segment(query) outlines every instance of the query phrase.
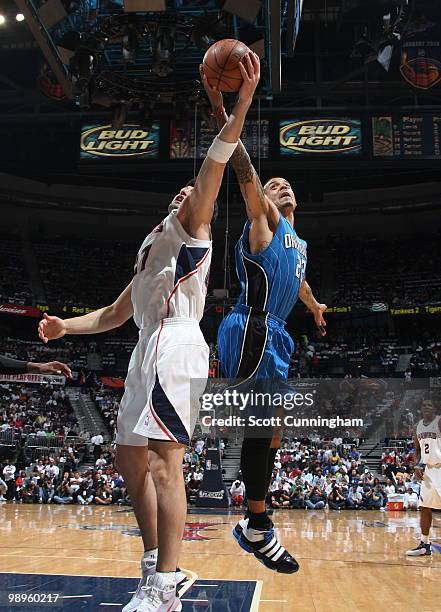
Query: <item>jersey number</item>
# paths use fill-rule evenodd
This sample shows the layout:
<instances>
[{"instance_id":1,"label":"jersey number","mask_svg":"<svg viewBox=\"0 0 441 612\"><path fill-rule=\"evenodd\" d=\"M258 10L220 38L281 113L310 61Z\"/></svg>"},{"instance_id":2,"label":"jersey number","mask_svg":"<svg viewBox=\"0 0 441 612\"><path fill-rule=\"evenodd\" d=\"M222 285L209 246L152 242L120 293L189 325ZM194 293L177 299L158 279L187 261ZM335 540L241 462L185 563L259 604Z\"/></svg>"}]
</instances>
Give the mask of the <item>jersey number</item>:
<instances>
[{"instance_id":1,"label":"jersey number","mask_svg":"<svg viewBox=\"0 0 441 612\"><path fill-rule=\"evenodd\" d=\"M424 452L425 454L429 454L430 450L430 446L429 443L425 443L424 446Z\"/></svg>"},{"instance_id":2,"label":"jersey number","mask_svg":"<svg viewBox=\"0 0 441 612\"><path fill-rule=\"evenodd\" d=\"M300 256L298 256L298 262L296 267L295 274L297 278L302 280L304 278L306 269L306 259Z\"/></svg>"}]
</instances>

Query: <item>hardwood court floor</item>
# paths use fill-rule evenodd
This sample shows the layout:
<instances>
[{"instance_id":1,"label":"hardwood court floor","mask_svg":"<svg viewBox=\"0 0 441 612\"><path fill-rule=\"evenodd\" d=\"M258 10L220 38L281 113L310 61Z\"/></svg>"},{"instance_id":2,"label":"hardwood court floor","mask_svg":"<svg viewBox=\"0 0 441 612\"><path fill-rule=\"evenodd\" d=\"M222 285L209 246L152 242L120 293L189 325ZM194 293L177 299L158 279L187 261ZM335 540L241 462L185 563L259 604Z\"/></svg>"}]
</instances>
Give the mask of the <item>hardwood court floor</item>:
<instances>
[{"instance_id":1,"label":"hardwood court floor","mask_svg":"<svg viewBox=\"0 0 441 612\"><path fill-rule=\"evenodd\" d=\"M273 519L283 543L300 562L301 570L291 577L272 573L239 548L229 533L237 520L237 516L225 514L189 514L180 566L190 571L190 575L213 582L220 579L261 581L259 611L264 612L342 612L346 610L361 612L383 609L388 611L437 612L441 611L441 554L437 552L430 558L405 558L404 551L415 545L419 520L419 513L307 511L284 510L275 513ZM5 573L137 577L141 547L133 514L124 508L3 504L0 508L0 572ZM434 538L441 546L441 514L434 514ZM195 609L184 604L184 612ZM197 606L198 610L205 611L207 607Z\"/></svg>"}]
</instances>

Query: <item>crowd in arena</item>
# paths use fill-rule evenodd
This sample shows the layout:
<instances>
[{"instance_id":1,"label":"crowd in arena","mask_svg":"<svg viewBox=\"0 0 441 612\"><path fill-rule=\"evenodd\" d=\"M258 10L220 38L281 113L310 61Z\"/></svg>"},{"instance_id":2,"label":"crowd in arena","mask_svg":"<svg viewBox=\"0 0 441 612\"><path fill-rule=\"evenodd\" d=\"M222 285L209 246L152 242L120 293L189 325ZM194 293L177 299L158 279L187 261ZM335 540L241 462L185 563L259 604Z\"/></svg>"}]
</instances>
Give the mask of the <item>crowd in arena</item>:
<instances>
[{"instance_id":1,"label":"crowd in arena","mask_svg":"<svg viewBox=\"0 0 441 612\"><path fill-rule=\"evenodd\" d=\"M384 476L381 480L370 472L357 446L357 440L336 438L332 441L295 440L284 443L276 458L267 499L269 506L276 509L347 510L345 509L385 510L388 502L400 500L405 510L416 510L418 506L419 483L413 478L412 469L415 458L415 453L410 440L405 452L400 453L390 450L386 451L381 459ZM233 505L241 506L246 498L246 490L240 478L234 482L230 490ZM389 459L393 454L395 460L393 468Z\"/></svg>"},{"instance_id":2,"label":"crowd in arena","mask_svg":"<svg viewBox=\"0 0 441 612\"><path fill-rule=\"evenodd\" d=\"M63 439L68 435L75 436L79 433L77 420L74 414L68 395L62 387L47 385L35 386L5 382L0 384L0 433L9 435L12 439L26 437L42 437L48 439L59 437Z\"/></svg>"},{"instance_id":3,"label":"crowd in arena","mask_svg":"<svg viewBox=\"0 0 441 612\"><path fill-rule=\"evenodd\" d=\"M109 446L93 446L89 432L81 431L65 387L59 385L4 381L0 383L0 457L0 501L13 501L17 503L94 504L105 505L115 503L124 504L130 502L122 479L113 466L113 449ZM88 370L80 360L81 355L97 348L95 342L76 344L64 343L53 348L32 342L8 339L3 342L4 354L27 360L58 358L72 363L76 360L78 369L73 384L81 386L94 402L108 428L111 438L115 432L117 412L123 389L106 387L95 373ZM193 501L202 480L205 460L205 441L201 438L186 450L183 464L188 500ZM89 466L93 448L99 450L98 454L94 451L93 464ZM83 463L86 459L86 469Z\"/></svg>"},{"instance_id":4,"label":"crowd in arena","mask_svg":"<svg viewBox=\"0 0 441 612\"><path fill-rule=\"evenodd\" d=\"M93 445L94 438L82 431L75 442L69 442L67 437L59 433L58 437L65 445L57 447L55 441L45 440L44 447L41 439L35 441L35 446L29 446L29 436L27 439L28 445L22 447L22 452L18 452L16 458L10 458L0 461L0 502L57 504L64 505L108 505L112 504L130 505L130 499L122 477L114 466L114 451L111 445L101 444ZM194 440L186 450L183 461L183 467L188 501L193 502L203 476L205 460L205 440L200 438ZM8 448L9 440L0 439L0 449Z\"/></svg>"},{"instance_id":5,"label":"crowd in arena","mask_svg":"<svg viewBox=\"0 0 441 612\"><path fill-rule=\"evenodd\" d=\"M20 241L10 236L0 235L0 303L4 303L24 305L25 304L31 305L33 302L33 296L25 266Z\"/></svg>"},{"instance_id":6,"label":"crowd in arena","mask_svg":"<svg viewBox=\"0 0 441 612\"><path fill-rule=\"evenodd\" d=\"M441 274L437 252L440 237L434 234L419 237L413 234L411 240L419 243L418 258L414 257L411 250L403 249L403 237L387 240L376 237L362 237L341 239L337 236L327 244L326 255L333 259L331 269L338 270L338 276L334 280L334 287L331 303L358 306L377 304L386 304L390 306L407 306L437 304L441 303ZM381 256L381 266L377 265ZM419 263L424 260L424 267Z\"/></svg>"},{"instance_id":7,"label":"crowd in arena","mask_svg":"<svg viewBox=\"0 0 441 612\"><path fill-rule=\"evenodd\" d=\"M432 234L418 237L413 234L410 239L419 243L419 257L415 258L411 250L401 248L407 237L387 240L377 236L351 238L338 236L330 236L325 247L310 241L311 263L310 275L316 286L322 286L318 273L325 268L329 271L326 278L329 289L328 303L334 305L368 306L386 304L390 307L441 304L441 276L437 250L440 236ZM93 307L102 306L112 302L128 281L133 268L136 253L133 245L75 239L75 245L62 238L52 237L46 241L37 240L27 245L38 266L38 283L42 288L48 304ZM38 297L32 292L19 238L3 234L0 238L1 285L0 302L32 305ZM84 280L100 277L100 283L89 283ZM381 268L377 264L380 253L382 263Z\"/></svg>"},{"instance_id":8,"label":"crowd in arena","mask_svg":"<svg viewBox=\"0 0 441 612\"><path fill-rule=\"evenodd\" d=\"M0 382L0 446L16 445L20 450L14 460L4 458L0 470L0 498L22 503L89 504L105 505L130 503L122 478L113 465L113 450L106 445L90 464L82 465L90 456L90 435L81 431L64 387L17 385ZM278 454L271 482L268 503L274 508L385 508L388 502L401 495L407 508L414 508L419 485L411 476L414 454L411 442L404 448L386 450L378 469L378 478L371 474L357 448L363 432L350 431L345 444L331 444L318 436L304 443L297 440L288 443ZM441 345L436 334L413 336L412 340L391 336L386 329L349 328L323 338L314 337L299 329L291 330L297 343L290 365L290 376L298 378L339 376L344 385L321 405L322 414L362 414L368 427L385 407L395 401L380 389L354 393L354 381L360 381L365 373L383 377L396 376L410 382L412 378L441 375ZM433 239L421 242L426 263L423 277L397 243L358 239L332 242L329 251L338 263L339 277L326 279L333 288L332 303L359 305L376 304L405 305L441 303L441 277L436 263ZM119 292L133 265L132 256L122 245L79 243L73 248L59 240L31 244L38 266L39 281L48 304L92 307L109 303ZM136 342L134 328L123 333L117 332L102 337L70 338L45 345L35 340L11 338L2 338L2 354L27 361L59 360L68 363L74 372L73 384L85 389L101 414L111 436L115 433L117 413L122 392L121 380L115 382L114 389L103 382L102 376L124 376L130 354ZM0 238L1 284L0 303L35 304L20 242L4 235ZM183 466L188 502L194 502L203 477L205 461L205 441L195 439L185 453ZM246 492L239 475L230 492L232 504L246 503ZM408 411L403 415L402 436L409 439L418 416ZM384 273L373 268L378 248L385 260ZM218 357L214 334L210 344L210 358ZM403 355L409 360L405 371L395 369ZM83 280L98 276L101 282L91 285Z\"/></svg>"}]
</instances>

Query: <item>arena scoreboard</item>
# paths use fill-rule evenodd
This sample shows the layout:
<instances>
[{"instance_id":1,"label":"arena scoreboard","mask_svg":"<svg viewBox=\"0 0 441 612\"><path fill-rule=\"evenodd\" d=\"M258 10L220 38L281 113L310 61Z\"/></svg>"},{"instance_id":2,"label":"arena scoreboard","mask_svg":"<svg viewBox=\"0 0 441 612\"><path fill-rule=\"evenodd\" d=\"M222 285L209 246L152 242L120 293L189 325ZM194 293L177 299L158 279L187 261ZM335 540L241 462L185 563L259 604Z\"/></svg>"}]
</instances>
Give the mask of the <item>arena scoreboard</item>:
<instances>
[{"instance_id":1,"label":"arena scoreboard","mask_svg":"<svg viewBox=\"0 0 441 612\"><path fill-rule=\"evenodd\" d=\"M380 115L372 117L373 156L378 157L422 159L439 158L441 154L441 115L421 114L411 114L407 115Z\"/></svg>"}]
</instances>

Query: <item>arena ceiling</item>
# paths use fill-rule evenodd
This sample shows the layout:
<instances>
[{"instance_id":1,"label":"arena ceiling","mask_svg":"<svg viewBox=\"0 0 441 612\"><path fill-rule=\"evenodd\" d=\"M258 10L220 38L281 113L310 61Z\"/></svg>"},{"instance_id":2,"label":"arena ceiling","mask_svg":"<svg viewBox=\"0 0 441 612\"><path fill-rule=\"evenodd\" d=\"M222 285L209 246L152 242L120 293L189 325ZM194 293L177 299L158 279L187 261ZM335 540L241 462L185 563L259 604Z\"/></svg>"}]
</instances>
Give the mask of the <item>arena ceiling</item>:
<instances>
[{"instance_id":1,"label":"arena ceiling","mask_svg":"<svg viewBox=\"0 0 441 612\"><path fill-rule=\"evenodd\" d=\"M415 89L400 74L400 35L423 13L436 20L431 11L435 3L429 0L303 0L243 0L164 0L165 12L143 13L139 19L123 10L122 0L3 0L0 10L6 21L0 27L0 131L10 157L1 159L5 170L51 182L72 180L76 182L124 186L128 181L142 189L147 183L158 191L171 190L169 165L156 164L154 177L146 175L141 166L122 166L96 171L72 168L72 158L66 144L81 124L93 119L111 121L122 111L137 121L143 112L146 120L186 114L191 117L198 97L197 68L207 44L225 36L242 38L262 54L262 81L258 96L261 116L269 118L284 112L311 113L338 112L340 116L354 112L405 111L419 109L441 113L441 88ZM313 164L301 163L302 173L295 176L303 200L324 201L324 192L438 180L439 173L434 163L409 165L401 168L353 163L351 167L343 161L318 168ZM183 163L171 177L178 183L192 171L193 163ZM44 16L47 24L45 41L35 35L35 23ZM60 20L44 10L44 5L51 3L64 11ZM25 140L32 143L33 164L20 151ZM142 81L144 100L129 95ZM37 151L42 145L52 153L43 163ZM380 59L382 51L391 47L390 63ZM270 161L264 165L264 176L275 171ZM296 9L303 8L296 37ZM25 21L16 21L16 14L25 12ZM137 7L150 0L132 0ZM239 4L246 14L237 15ZM159 90L164 93L159 101L156 95ZM152 0L158 7L163 0Z\"/></svg>"}]
</instances>

